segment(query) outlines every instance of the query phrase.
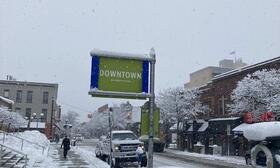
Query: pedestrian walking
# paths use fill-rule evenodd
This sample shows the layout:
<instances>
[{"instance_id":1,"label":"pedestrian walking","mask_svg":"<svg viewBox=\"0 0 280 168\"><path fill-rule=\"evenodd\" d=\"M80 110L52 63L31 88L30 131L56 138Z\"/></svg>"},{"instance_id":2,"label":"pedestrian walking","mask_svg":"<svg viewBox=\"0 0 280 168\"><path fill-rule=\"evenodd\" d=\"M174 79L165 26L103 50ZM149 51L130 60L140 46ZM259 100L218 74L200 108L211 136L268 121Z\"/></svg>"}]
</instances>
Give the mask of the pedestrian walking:
<instances>
[{"instance_id":1,"label":"pedestrian walking","mask_svg":"<svg viewBox=\"0 0 280 168\"><path fill-rule=\"evenodd\" d=\"M63 146L63 150L64 158L68 157L67 156L68 149L69 151L70 149L70 140L66 135L62 142L61 147L62 148Z\"/></svg>"},{"instance_id":2,"label":"pedestrian walking","mask_svg":"<svg viewBox=\"0 0 280 168\"><path fill-rule=\"evenodd\" d=\"M142 164L143 156L142 156L144 152L140 144L137 148L136 152L138 164L138 167L142 167Z\"/></svg>"}]
</instances>

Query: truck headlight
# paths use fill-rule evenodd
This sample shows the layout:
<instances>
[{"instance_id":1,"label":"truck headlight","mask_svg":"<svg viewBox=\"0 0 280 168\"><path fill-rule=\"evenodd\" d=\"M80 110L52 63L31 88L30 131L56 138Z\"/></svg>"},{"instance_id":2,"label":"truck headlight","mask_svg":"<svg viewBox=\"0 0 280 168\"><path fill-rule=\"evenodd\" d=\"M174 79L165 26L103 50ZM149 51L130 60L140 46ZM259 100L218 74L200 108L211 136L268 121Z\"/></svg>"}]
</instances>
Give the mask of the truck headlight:
<instances>
[{"instance_id":1,"label":"truck headlight","mask_svg":"<svg viewBox=\"0 0 280 168\"><path fill-rule=\"evenodd\" d=\"M119 149L121 148L117 145L114 146L115 151L121 150Z\"/></svg>"},{"instance_id":2,"label":"truck headlight","mask_svg":"<svg viewBox=\"0 0 280 168\"><path fill-rule=\"evenodd\" d=\"M141 147L144 152L145 149L144 144L141 144Z\"/></svg>"}]
</instances>

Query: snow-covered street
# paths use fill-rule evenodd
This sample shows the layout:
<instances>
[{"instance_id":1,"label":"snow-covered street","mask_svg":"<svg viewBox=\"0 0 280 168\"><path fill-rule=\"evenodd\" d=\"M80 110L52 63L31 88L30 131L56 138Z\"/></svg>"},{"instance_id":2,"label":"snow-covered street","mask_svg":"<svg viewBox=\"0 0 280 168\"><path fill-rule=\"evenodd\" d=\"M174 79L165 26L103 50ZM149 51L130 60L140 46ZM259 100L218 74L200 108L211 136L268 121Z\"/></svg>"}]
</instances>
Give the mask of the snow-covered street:
<instances>
[{"instance_id":1,"label":"snow-covered street","mask_svg":"<svg viewBox=\"0 0 280 168\"><path fill-rule=\"evenodd\" d=\"M52 144L50 148L48 161L52 160L52 166L54 167L67 168L75 168L73 167L80 168L109 168L108 164L95 157L94 150L96 140L88 139L87 139L82 142L78 143L78 145L74 147L71 147L71 149L69 152L68 158L65 160L62 156L62 151L60 148L60 144ZM187 162L177 159L170 158L162 156L155 154L154 157L154 167L157 168L215 168L211 166L199 165L201 164ZM131 163L133 164L127 164L123 165L123 168L136 168L137 166L138 165ZM49 164L43 163L41 163L40 167L47 167L48 165Z\"/></svg>"},{"instance_id":2,"label":"snow-covered street","mask_svg":"<svg viewBox=\"0 0 280 168\"><path fill-rule=\"evenodd\" d=\"M71 146L71 148L66 159L63 156L63 149L61 149L61 141L58 143L49 143L45 136L36 131L27 131L27 132L15 134L21 137L25 137L31 141L38 144L46 147L44 154L40 148L36 148L30 144L25 144L22 152L27 154L28 159L29 159L27 167L30 168L36 167L37 168L50 168L48 167L57 168L109 168L109 165L95 156L95 147L98 141L97 139L86 139L80 142L77 142L77 146ZM227 165L221 164L217 165L217 164L210 163L211 160L215 162L238 163L242 166L244 165L244 160L238 161L237 158L233 158L221 157L209 155L203 155L192 153L184 152L170 149L163 153L154 153L154 168L214 168L233 167ZM6 135L5 141L7 146L16 146L20 148L20 141L18 142L16 137ZM136 168L138 164L134 163L127 163L120 166L123 168Z\"/></svg>"},{"instance_id":3,"label":"snow-covered street","mask_svg":"<svg viewBox=\"0 0 280 168\"><path fill-rule=\"evenodd\" d=\"M157 155L158 154L155 154L154 159L154 167L157 168L215 168L211 166L207 166L199 164L187 162L176 159L169 158Z\"/></svg>"}]
</instances>

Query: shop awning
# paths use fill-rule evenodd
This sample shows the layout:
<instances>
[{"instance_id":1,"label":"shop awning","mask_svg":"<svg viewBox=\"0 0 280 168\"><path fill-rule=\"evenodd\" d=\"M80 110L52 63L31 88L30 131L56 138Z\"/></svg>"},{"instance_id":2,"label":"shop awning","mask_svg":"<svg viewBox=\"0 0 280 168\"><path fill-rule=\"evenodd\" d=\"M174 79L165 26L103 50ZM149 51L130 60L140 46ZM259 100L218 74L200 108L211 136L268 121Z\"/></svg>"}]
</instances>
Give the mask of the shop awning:
<instances>
[{"instance_id":1,"label":"shop awning","mask_svg":"<svg viewBox=\"0 0 280 168\"><path fill-rule=\"evenodd\" d=\"M209 123L208 122L204 122L200 128L199 127L198 132L202 132L206 131L207 127L208 129Z\"/></svg>"},{"instance_id":2,"label":"shop awning","mask_svg":"<svg viewBox=\"0 0 280 168\"><path fill-rule=\"evenodd\" d=\"M242 123L243 121L241 117L230 117L228 118L218 118L210 119L209 122L209 130L211 134L227 134L228 132L228 128L232 133L232 129L236 127Z\"/></svg>"}]
</instances>

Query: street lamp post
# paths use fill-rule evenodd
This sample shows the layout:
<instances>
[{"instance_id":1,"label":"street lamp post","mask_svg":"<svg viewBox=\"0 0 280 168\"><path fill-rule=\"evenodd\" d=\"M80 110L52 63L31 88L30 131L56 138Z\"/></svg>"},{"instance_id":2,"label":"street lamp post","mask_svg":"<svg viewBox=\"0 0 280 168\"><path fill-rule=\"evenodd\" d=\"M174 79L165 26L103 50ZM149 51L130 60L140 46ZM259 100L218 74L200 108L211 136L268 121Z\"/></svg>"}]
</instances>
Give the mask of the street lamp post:
<instances>
[{"instance_id":1,"label":"street lamp post","mask_svg":"<svg viewBox=\"0 0 280 168\"><path fill-rule=\"evenodd\" d=\"M29 117L25 117L26 121L27 119L28 121L27 129L30 130L30 124L32 119L33 121L33 117L31 116Z\"/></svg>"}]
</instances>

